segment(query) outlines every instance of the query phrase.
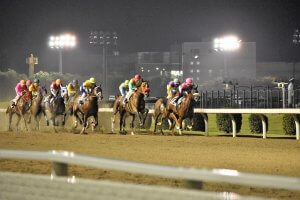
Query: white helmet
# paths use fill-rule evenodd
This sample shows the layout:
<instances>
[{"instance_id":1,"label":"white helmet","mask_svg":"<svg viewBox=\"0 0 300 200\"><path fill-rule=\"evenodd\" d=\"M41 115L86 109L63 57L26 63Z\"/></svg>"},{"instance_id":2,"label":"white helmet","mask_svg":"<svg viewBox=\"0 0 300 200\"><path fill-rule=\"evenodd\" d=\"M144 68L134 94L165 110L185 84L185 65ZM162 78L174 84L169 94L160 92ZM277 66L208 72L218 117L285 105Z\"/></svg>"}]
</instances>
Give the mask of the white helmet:
<instances>
[{"instance_id":1,"label":"white helmet","mask_svg":"<svg viewBox=\"0 0 300 200\"><path fill-rule=\"evenodd\" d=\"M174 82L176 86L177 84L177 87L180 83L177 77L176 79L175 77Z\"/></svg>"}]
</instances>

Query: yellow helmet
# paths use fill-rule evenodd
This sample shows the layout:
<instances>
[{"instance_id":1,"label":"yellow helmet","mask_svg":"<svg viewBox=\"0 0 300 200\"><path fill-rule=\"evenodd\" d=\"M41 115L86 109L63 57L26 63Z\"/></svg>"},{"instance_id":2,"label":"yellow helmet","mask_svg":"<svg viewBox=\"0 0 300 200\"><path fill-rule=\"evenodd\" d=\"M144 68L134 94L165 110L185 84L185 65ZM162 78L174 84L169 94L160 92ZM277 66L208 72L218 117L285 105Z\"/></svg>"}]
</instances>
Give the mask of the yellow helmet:
<instances>
[{"instance_id":1,"label":"yellow helmet","mask_svg":"<svg viewBox=\"0 0 300 200\"><path fill-rule=\"evenodd\" d=\"M92 77L88 80L93 84L97 83L96 82L96 79L93 77Z\"/></svg>"},{"instance_id":2,"label":"yellow helmet","mask_svg":"<svg viewBox=\"0 0 300 200\"><path fill-rule=\"evenodd\" d=\"M125 80L124 84L127 86L129 84L129 80Z\"/></svg>"}]
</instances>

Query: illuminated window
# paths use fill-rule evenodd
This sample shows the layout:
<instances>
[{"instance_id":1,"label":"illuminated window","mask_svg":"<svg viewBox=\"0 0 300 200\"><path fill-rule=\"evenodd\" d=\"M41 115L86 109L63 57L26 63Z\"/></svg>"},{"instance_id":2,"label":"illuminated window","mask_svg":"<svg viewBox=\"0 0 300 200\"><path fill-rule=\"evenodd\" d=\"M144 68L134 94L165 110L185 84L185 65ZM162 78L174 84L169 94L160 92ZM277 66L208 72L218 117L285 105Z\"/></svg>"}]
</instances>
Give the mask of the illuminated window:
<instances>
[{"instance_id":1,"label":"illuminated window","mask_svg":"<svg viewBox=\"0 0 300 200\"><path fill-rule=\"evenodd\" d=\"M194 65L194 62L192 61L191 60L190 65Z\"/></svg>"},{"instance_id":2,"label":"illuminated window","mask_svg":"<svg viewBox=\"0 0 300 200\"><path fill-rule=\"evenodd\" d=\"M196 78L198 82L200 79L198 76L197 78Z\"/></svg>"},{"instance_id":3,"label":"illuminated window","mask_svg":"<svg viewBox=\"0 0 300 200\"><path fill-rule=\"evenodd\" d=\"M196 72L199 73L200 73L200 69L197 69Z\"/></svg>"},{"instance_id":4,"label":"illuminated window","mask_svg":"<svg viewBox=\"0 0 300 200\"><path fill-rule=\"evenodd\" d=\"M191 69L190 72L193 73L193 69Z\"/></svg>"},{"instance_id":5,"label":"illuminated window","mask_svg":"<svg viewBox=\"0 0 300 200\"><path fill-rule=\"evenodd\" d=\"M200 61L198 61L197 60L196 65L200 65Z\"/></svg>"}]
</instances>

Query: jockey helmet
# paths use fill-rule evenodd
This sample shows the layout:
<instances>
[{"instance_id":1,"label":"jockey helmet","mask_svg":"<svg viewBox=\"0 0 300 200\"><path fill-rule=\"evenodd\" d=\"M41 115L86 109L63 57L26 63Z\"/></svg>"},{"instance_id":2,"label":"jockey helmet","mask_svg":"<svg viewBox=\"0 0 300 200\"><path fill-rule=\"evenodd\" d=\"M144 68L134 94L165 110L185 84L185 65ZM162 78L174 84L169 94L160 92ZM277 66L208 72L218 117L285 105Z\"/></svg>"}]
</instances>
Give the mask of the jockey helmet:
<instances>
[{"instance_id":1,"label":"jockey helmet","mask_svg":"<svg viewBox=\"0 0 300 200\"><path fill-rule=\"evenodd\" d=\"M31 85L32 81L31 83L31 80L27 80L26 83L26 85Z\"/></svg>"},{"instance_id":2,"label":"jockey helmet","mask_svg":"<svg viewBox=\"0 0 300 200\"><path fill-rule=\"evenodd\" d=\"M96 79L93 77L92 77L89 79L90 83L95 84L96 83Z\"/></svg>"},{"instance_id":3,"label":"jockey helmet","mask_svg":"<svg viewBox=\"0 0 300 200\"><path fill-rule=\"evenodd\" d=\"M61 85L62 83L63 82L59 79L58 79L55 81L56 85Z\"/></svg>"},{"instance_id":4,"label":"jockey helmet","mask_svg":"<svg viewBox=\"0 0 300 200\"><path fill-rule=\"evenodd\" d=\"M176 85L174 81L170 81L169 84L171 87L175 87Z\"/></svg>"},{"instance_id":5,"label":"jockey helmet","mask_svg":"<svg viewBox=\"0 0 300 200\"><path fill-rule=\"evenodd\" d=\"M179 87L180 83L177 77L176 79L175 77L174 82L177 87L178 85Z\"/></svg>"},{"instance_id":6,"label":"jockey helmet","mask_svg":"<svg viewBox=\"0 0 300 200\"><path fill-rule=\"evenodd\" d=\"M188 85L185 81L182 85L182 90L183 90L187 89Z\"/></svg>"},{"instance_id":7,"label":"jockey helmet","mask_svg":"<svg viewBox=\"0 0 300 200\"><path fill-rule=\"evenodd\" d=\"M78 85L78 80L73 80L72 83L72 85L75 85L73 86Z\"/></svg>"},{"instance_id":8,"label":"jockey helmet","mask_svg":"<svg viewBox=\"0 0 300 200\"><path fill-rule=\"evenodd\" d=\"M38 83L39 84L40 83L39 79L34 79L34 83Z\"/></svg>"},{"instance_id":9,"label":"jockey helmet","mask_svg":"<svg viewBox=\"0 0 300 200\"><path fill-rule=\"evenodd\" d=\"M192 78L188 78L187 77L186 82L188 85L192 85L193 83L193 79Z\"/></svg>"},{"instance_id":10,"label":"jockey helmet","mask_svg":"<svg viewBox=\"0 0 300 200\"><path fill-rule=\"evenodd\" d=\"M128 86L130 81L129 80L125 80L124 85L127 86Z\"/></svg>"},{"instance_id":11,"label":"jockey helmet","mask_svg":"<svg viewBox=\"0 0 300 200\"><path fill-rule=\"evenodd\" d=\"M134 77L135 80L141 80L141 76L138 74L137 73Z\"/></svg>"},{"instance_id":12,"label":"jockey helmet","mask_svg":"<svg viewBox=\"0 0 300 200\"><path fill-rule=\"evenodd\" d=\"M25 80L21 80L20 83L21 86L25 86L26 84Z\"/></svg>"}]
</instances>

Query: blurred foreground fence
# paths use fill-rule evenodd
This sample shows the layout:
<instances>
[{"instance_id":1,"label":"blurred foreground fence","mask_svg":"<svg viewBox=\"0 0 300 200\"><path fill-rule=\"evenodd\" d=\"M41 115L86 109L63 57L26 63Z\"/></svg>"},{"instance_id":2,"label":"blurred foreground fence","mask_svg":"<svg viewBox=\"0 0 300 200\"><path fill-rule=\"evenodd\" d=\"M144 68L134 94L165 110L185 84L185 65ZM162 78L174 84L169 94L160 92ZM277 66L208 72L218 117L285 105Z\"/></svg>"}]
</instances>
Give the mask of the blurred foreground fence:
<instances>
[{"instance_id":1,"label":"blurred foreground fence","mask_svg":"<svg viewBox=\"0 0 300 200\"><path fill-rule=\"evenodd\" d=\"M0 172L0 199L19 199L17 197L33 199L95 199L173 199L247 199L260 199L262 198L240 196L233 193L223 193L208 192L184 189L178 189L161 186L151 186L120 183L108 181L96 181L80 179L73 177L68 178L68 165L71 164L102 169L113 170L137 174L184 180L189 188L197 189L201 189L203 181L221 182L226 183L244 185L258 187L262 187L300 191L300 179L293 177L275 176L260 174L243 173L235 170L221 169L203 169L176 167L147 164L109 159L79 155L72 152L60 151L38 152L30 151L0 150L0 158L5 159L15 159L38 160L47 161L52 163L52 173L50 177L38 175L3 172Z\"/></svg>"}]
</instances>

